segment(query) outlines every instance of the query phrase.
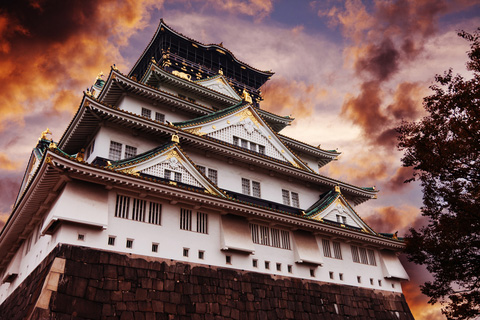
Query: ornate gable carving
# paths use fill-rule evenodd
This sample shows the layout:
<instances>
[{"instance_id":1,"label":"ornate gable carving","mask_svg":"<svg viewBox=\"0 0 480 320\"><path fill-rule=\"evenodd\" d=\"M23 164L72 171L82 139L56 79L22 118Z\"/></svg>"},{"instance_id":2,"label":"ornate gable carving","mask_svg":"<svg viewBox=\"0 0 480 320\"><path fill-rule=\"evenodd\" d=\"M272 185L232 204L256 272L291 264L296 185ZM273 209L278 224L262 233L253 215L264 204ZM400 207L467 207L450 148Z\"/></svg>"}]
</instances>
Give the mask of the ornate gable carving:
<instances>
[{"instance_id":1,"label":"ornate gable carving","mask_svg":"<svg viewBox=\"0 0 480 320\"><path fill-rule=\"evenodd\" d=\"M242 99L228 83L223 76L220 75L215 77L204 80L196 81L196 83L203 86L233 98L240 101Z\"/></svg>"}]
</instances>

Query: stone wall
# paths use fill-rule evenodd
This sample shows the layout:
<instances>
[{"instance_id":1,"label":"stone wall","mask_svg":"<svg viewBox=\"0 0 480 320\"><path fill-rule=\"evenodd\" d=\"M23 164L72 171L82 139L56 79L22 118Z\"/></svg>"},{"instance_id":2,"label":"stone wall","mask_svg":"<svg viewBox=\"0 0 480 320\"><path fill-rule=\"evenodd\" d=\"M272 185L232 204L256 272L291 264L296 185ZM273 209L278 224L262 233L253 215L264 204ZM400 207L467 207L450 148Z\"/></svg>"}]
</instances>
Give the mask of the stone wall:
<instances>
[{"instance_id":1,"label":"stone wall","mask_svg":"<svg viewBox=\"0 0 480 320\"><path fill-rule=\"evenodd\" d=\"M182 263L168 260L126 255L80 247L60 245L48 257L0 307L1 319L112 319L296 319L413 319L403 294L323 283L314 281L268 275L237 270ZM58 286L53 288L46 307L37 301L43 298L48 277L53 273L50 267L55 258L63 258L65 263L64 272L59 276Z\"/></svg>"}]
</instances>

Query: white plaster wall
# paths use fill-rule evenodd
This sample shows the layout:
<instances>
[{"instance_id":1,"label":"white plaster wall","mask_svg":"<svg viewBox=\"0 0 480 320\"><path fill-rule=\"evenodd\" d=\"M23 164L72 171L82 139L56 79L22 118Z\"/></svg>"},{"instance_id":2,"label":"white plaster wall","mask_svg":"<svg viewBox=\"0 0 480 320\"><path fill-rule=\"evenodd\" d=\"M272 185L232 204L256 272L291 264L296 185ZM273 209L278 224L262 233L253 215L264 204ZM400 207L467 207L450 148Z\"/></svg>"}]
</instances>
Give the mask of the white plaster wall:
<instances>
[{"instance_id":1,"label":"white plaster wall","mask_svg":"<svg viewBox=\"0 0 480 320\"><path fill-rule=\"evenodd\" d=\"M139 154L152 149L160 145L153 141L145 139L139 139L139 137L135 135L131 132L126 130L120 130L117 128L107 127L105 126L100 128L100 129L94 137L95 141L95 145L94 150L87 160L88 162L92 162L97 156L105 158L109 158L110 141L114 141L122 144L122 159L125 152L125 146L128 145L137 148L137 154Z\"/></svg>"},{"instance_id":2,"label":"white plaster wall","mask_svg":"<svg viewBox=\"0 0 480 320\"><path fill-rule=\"evenodd\" d=\"M118 107L123 110L131 112L138 115L142 115L142 107L152 110L151 116L154 121L155 117L155 112L159 112L165 115L165 121L175 122L188 120L193 117L189 116L173 107L164 105L157 102L148 102L145 100L132 96L124 96L122 100L119 102Z\"/></svg>"},{"instance_id":3,"label":"white plaster wall","mask_svg":"<svg viewBox=\"0 0 480 320\"><path fill-rule=\"evenodd\" d=\"M260 182L261 186L261 198L279 203L283 203L282 190L283 189L299 193L300 208L305 209L307 208L319 199L319 195L325 191L317 189L312 185L307 187L305 183L296 180L288 181L277 175L272 177L266 172L257 168L253 171L234 160L231 164L224 160L213 156L207 158L204 154L188 149L186 151L190 158L195 164L218 170L218 186L223 189L230 190L235 192L242 193L242 188L241 179L244 178L254 181Z\"/></svg>"}]
</instances>

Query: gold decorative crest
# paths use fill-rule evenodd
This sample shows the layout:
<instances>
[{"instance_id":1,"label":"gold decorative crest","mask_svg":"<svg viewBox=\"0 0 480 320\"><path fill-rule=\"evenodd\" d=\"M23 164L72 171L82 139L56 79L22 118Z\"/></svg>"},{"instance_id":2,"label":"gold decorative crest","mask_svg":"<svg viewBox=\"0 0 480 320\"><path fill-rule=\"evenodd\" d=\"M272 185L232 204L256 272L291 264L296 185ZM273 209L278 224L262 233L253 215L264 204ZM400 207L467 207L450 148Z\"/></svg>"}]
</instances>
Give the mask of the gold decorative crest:
<instances>
[{"instance_id":1,"label":"gold decorative crest","mask_svg":"<svg viewBox=\"0 0 480 320\"><path fill-rule=\"evenodd\" d=\"M167 159L166 157L167 160L171 158L176 158L179 162L183 162L183 161L180 156L176 150L174 150L170 151L167 155Z\"/></svg>"},{"instance_id":2,"label":"gold decorative crest","mask_svg":"<svg viewBox=\"0 0 480 320\"><path fill-rule=\"evenodd\" d=\"M131 168L120 170L120 172L121 172L129 174L136 176L140 176L139 172L137 170L136 172L136 167L131 167Z\"/></svg>"},{"instance_id":3,"label":"gold decorative crest","mask_svg":"<svg viewBox=\"0 0 480 320\"><path fill-rule=\"evenodd\" d=\"M240 121L244 120L244 119L248 118L258 127L260 127L260 123L259 122L249 109L246 109L236 114L236 116L240 117Z\"/></svg>"},{"instance_id":4,"label":"gold decorative crest","mask_svg":"<svg viewBox=\"0 0 480 320\"><path fill-rule=\"evenodd\" d=\"M205 135L204 131L203 133L202 131L201 133L202 127L196 127L198 128L186 129L185 131L193 134L201 136Z\"/></svg>"}]
</instances>

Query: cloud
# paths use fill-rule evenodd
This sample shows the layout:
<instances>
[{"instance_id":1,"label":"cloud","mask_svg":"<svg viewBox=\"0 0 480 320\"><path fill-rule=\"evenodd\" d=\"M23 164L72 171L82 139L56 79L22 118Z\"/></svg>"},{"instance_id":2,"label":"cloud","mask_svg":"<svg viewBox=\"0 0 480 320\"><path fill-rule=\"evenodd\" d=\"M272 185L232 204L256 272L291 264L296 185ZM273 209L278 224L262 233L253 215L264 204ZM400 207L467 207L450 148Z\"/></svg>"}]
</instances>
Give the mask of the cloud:
<instances>
[{"instance_id":1,"label":"cloud","mask_svg":"<svg viewBox=\"0 0 480 320\"><path fill-rule=\"evenodd\" d=\"M393 232L399 231L399 236L403 236L411 226L415 223L418 218L420 211L418 208L407 205L397 207L389 206L376 208L372 214L364 218L368 225L378 232L395 233Z\"/></svg>"},{"instance_id":2,"label":"cloud","mask_svg":"<svg viewBox=\"0 0 480 320\"><path fill-rule=\"evenodd\" d=\"M85 88L93 82L96 74L102 70L108 71L109 66L114 63L122 66L124 62L119 52L119 46L128 44L125 39L147 24L149 16L149 8L160 6L162 2L149 1L122 1L118 2L104 1L63 1L57 0L44 2L12 1L3 6L0 12L0 68L3 72L0 76L0 131L4 129L6 122L14 121L21 124L25 115L33 112L66 111L71 113L77 107L81 92L77 88Z\"/></svg>"},{"instance_id":3,"label":"cloud","mask_svg":"<svg viewBox=\"0 0 480 320\"><path fill-rule=\"evenodd\" d=\"M372 7L367 7L359 0L347 0L343 7L336 5L329 8L321 8L318 12L319 16L328 18L331 25L340 27L344 36L350 40L350 45L344 50L345 66L351 66L359 82L359 93L349 95L345 98L342 109L342 115L361 128L364 136L370 144L386 148L390 150L397 145L395 128L403 120L411 121L418 119L422 112L422 97L427 93L425 79L421 82L403 80L399 77L404 69L412 65L423 54L427 41L436 35L440 17L450 12L470 6L474 2L464 1L457 6L445 1L430 0L422 1L408 0L376 1Z\"/></svg>"},{"instance_id":4,"label":"cloud","mask_svg":"<svg viewBox=\"0 0 480 320\"><path fill-rule=\"evenodd\" d=\"M408 185L404 182L407 180L413 177L413 171L414 171L412 167L400 167L390 179L387 183L386 186L390 191L395 191L395 192L399 191L407 186Z\"/></svg>"},{"instance_id":5,"label":"cloud","mask_svg":"<svg viewBox=\"0 0 480 320\"><path fill-rule=\"evenodd\" d=\"M20 164L18 162L14 161L9 157L7 153L3 152L0 152L0 170L9 170L9 171L18 169Z\"/></svg>"},{"instance_id":6,"label":"cloud","mask_svg":"<svg viewBox=\"0 0 480 320\"><path fill-rule=\"evenodd\" d=\"M325 89L317 88L312 84L308 84L302 81L291 80L281 77L277 77L263 87L264 99L265 99L262 103L262 108L271 112L281 115L293 115L296 117L303 118L312 115L315 106L320 100L324 100L327 96L327 92Z\"/></svg>"},{"instance_id":7,"label":"cloud","mask_svg":"<svg viewBox=\"0 0 480 320\"><path fill-rule=\"evenodd\" d=\"M205 9L219 11L224 13L225 12L236 15L240 14L253 17L258 21L260 21L269 15L273 10L273 0L208 0L204 1L196 0L181 0L187 8L195 8L199 3L201 7L201 12ZM177 3L180 1L175 1Z\"/></svg>"}]
</instances>

